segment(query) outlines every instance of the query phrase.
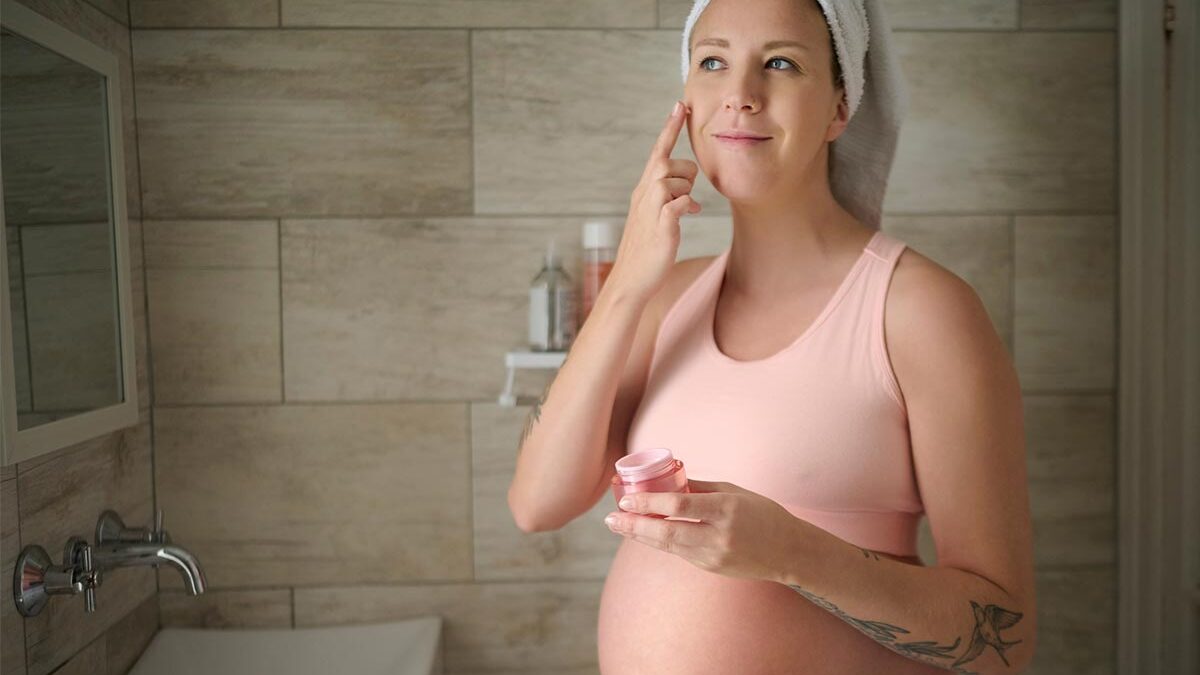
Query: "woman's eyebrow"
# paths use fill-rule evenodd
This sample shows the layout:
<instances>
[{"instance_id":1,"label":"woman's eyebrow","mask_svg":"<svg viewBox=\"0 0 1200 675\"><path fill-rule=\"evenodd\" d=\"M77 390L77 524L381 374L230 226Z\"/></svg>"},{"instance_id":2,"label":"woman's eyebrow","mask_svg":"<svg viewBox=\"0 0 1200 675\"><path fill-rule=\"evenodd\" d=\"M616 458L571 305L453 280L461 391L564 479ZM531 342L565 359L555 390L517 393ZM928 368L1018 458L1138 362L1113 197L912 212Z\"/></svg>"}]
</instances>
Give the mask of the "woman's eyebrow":
<instances>
[{"instance_id":1,"label":"woman's eyebrow","mask_svg":"<svg viewBox=\"0 0 1200 675\"><path fill-rule=\"evenodd\" d=\"M763 48L767 50L783 47L793 47L807 51L810 49L807 45L793 40L776 40L764 43ZM712 45L725 48L729 48L729 43L726 39L714 37L707 37L695 43L694 47L699 47L703 45Z\"/></svg>"}]
</instances>

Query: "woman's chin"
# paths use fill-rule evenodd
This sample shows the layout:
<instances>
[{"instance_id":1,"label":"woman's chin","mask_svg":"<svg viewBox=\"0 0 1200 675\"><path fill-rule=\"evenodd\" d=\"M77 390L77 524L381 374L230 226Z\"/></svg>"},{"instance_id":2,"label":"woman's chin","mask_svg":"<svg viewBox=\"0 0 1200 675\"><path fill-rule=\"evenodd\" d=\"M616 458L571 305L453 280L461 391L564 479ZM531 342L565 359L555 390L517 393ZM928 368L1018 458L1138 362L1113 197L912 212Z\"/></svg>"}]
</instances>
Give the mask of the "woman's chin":
<instances>
[{"instance_id":1,"label":"woman's chin","mask_svg":"<svg viewBox=\"0 0 1200 675\"><path fill-rule=\"evenodd\" d=\"M752 202L766 198L771 193L772 182L771 177L767 176L758 177L744 174L734 176L726 174L716 178L712 182L717 191L731 201Z\"/></svg>"}]
</instances>

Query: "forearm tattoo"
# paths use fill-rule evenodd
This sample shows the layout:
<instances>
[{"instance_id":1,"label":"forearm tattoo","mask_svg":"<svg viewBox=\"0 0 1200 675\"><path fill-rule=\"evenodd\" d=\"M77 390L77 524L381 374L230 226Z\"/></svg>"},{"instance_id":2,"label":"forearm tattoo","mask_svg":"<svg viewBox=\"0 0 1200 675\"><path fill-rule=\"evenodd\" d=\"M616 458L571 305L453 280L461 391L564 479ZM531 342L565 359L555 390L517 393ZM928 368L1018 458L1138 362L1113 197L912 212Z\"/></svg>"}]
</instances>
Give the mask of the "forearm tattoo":
<instances>
[{"instance_id":1,"label":"forearm tattoo","mask_svg":"<svg viewBox=\"0 0 1200 675\"><path fill-rule=\"evenodd\" d=\"M954 660L954 652L963 640L958 636L951 645L939 645L934 641L899 642L896 635L910 633L906 629L884 622L859 619L848 615L832 603L794 584L786 584L791 588L818 606L828 611L883 645L904 656L960 673L978 675L975 671L964 669L962 665L974 660L989 647L994 649L1006 665L1011 665L1003 652L1022 641L1006 642L998 631L1014 626L1022 617L1023 613L1010 611L993 604L982 607L974 601L969 601L972 607L975 623L970 642L961 656ZM870 552L860 548L866 554Z\"/></svg>"},{"instance_id":2,"label":"forearm tattoo","mask_svg":"<svg viewBox=\"0 0 1200 675\"><path fill-rule=\"evenodd\" d=\"M562 368L565 364L570 354L569 349L568 351L554 376L547 384L543 391L541 396L533 405L527 416L519 443L518 447L519 451L532 430L534 425L539 421L541 408L553 384Z\"/></svg>"}]
</instances>

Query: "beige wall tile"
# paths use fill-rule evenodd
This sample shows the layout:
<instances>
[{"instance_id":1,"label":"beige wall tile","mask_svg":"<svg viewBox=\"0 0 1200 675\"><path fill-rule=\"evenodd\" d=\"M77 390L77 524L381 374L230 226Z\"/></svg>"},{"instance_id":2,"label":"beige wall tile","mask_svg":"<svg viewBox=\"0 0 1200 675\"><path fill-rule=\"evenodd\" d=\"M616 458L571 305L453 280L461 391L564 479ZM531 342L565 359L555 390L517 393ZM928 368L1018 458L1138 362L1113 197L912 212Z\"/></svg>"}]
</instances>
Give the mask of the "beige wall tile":
<instances>
[{"instance_id":1,"label":"beige wall tile","mask_svg":"<svg viewBox=\"0 0 1200 675\"><path fill-rule=\"evenodd\" d=\"M627 213L631 196L655 141L682 90L678 67L679 36L669 31L473 31L472 50L472 78L474 91L475 213L514 214L545 213ZM700 174L691 193L709 214L729 210L726 202ZM682 132L671 156L693 160L687 133Z\"/></svg>"},{"instance_id":2,"label":"beige wall tile","mask_svg":"<svg viewBox=\"0 0 1200 675\"><path fill-rule=\"evenodd\" d=\"M1017 26L1017 0L884 0L883 6L889 22L893 29L1011 29ZM681 29L693 4L693 0L660 0L660 26Z\"/></svg>"},{"instance_id":3,"label":"beige wall tile","mask_svg":"<svg viewBox=\"0 0 1200 675\"><path fill-rule=\"evenodd\" d=\"M1034 554L1039 566L1053 566L1115 563L1117 544L1114 465L1115 461L1114 433L1115 415L1113 400L1110 395L1025 395L1024 400L1028 474L1034 530Z\"/></svg>"},{"instance_id":4,"label":"beige wall tile","mask_svg":"<svg viewBox=\"0 0 1200 675\"><path fill-rule=\"evenodd\" d=\"M1115 29L1117 25L1117 0L1021 0L1020 15L1022 29Z\"/></svg>"},{"instance_id":5,"label":"beige wall tile","mask_svg":"<svg viewBox=\"0 0 1200 675\"><path fill-rule=\"evenodd\" d=\"M185 269L147 269L149 311L156 404L259 402L279 402L282 396L279 303L279 272L273 269Z\"/></svg>"},{"instance_id":6,"label":"beige wall tile","mask_svg":"<svg viewBox=\"0 0 1200 675\"><path fill-rule=\"evenodd\" d=\"M1115 216L1030 216L1017 218L1015 222L1015 312L1014 319L1016 362L1023 388L1032 390L1057 389L1111 390L1115 387L1116 237Z\"/></svg>"},{"instance_id":7,"label":"beige wall tile","mask_svg":"<svg viewBox=\"0 0 1200 675\"><path fill-rule=\"evenodd\" d=\"M435 584L338 588L327 587L296 590L296 625L300 627L374 622L434 615L442 616L446 671L452 673L477 671L562 672L570 668L595 663L597 655L596 630L602 581L546 581L461 584Z\"/></svg>"},{"instance_id":8,"label":"beige wall tile","mask_svg":"<svg viewBox=\"0 0 1200 675\"><path fill-rule=\"evenodd\" d=\"M145 258L147 269L217 268L247 268L278 269L278 233L277 220L267 220L205 221L188 220L180 221L147 221L144 226Z\"/></svg>"},{"instance_id":9,"label":"beige wall tile","mask_svg":"<svg viewBox=\"0 0 1200 675\"><path fill-rule=\"evenodd\" d=\"M107 671L109 675L122 675L128 671L144 651L159 629L159 611L157 598L151 595L142 604L119 621L105 634L107 657Z\"/></svg>"},{"instance_id":10,"label":"beige wall tile","mask_svg":"<svg viewBox=\"0 0 1200 675\"><path fill-rule=\"evenodd\" d=\"M292 628L292 610L291 589L264 589L260 590L208 590L200 596L191 596L181 590L163 590L158 597L163 627L218 628Z\"/></svg>"},{"instance_id":11,"label":"beige wall tile","mask_svg":"<svg viewBox=\"0 0 1200 675\"><path fill-rule=\"evenodd\" d=\"M155 376L157 387L156 403L242 402L278 402L282 399L277 222L272 220L232 222L214 221L148 221L145 226L145 244Z\"/></svg>"},{"instance_id":12,"label":"beige wall tile","mask_svg":"<svg viewBox=\"0 0 1200 675\"><path fill-rule=\"evenodd\" d=\"M1038 642L1032 665L1026 672L1032 675L1050 675L1075 674L1108 675L1116 672L1116 646L1114 638L1116 627L1116 571L1114 565L1089 565L1038 570L1037 574Z\"/></svg>"},{"instance_id":13,"label":"beige wall tile","mask_svg":"<svg viewBox=\"0 0 1200 675\"><path fill-rule=\"evenodd\" d=\"M279 25L279 0L128 0L133 28L181 27L274 27Z\"/></svg>"},{"instance_id":14,"label":"beige wall tile","mask_svg":"<svg viewBox=\"0 0 1200 675\"><path fill-rule=\"evenodd\" d=\"M471 404L471 435L473 451L475 578L482 581L496 579L580 578L603 579L621 540L612 536L602 519L617 508L611 492L604 494L592 508L559 530L524 534L516 525L507 502L508 489L512 481L521 434L530 406L526 405L508 408L491 403Z\"/></svg>"},{"instance_id":15,"label":"beige wall tile","mask_svg":"<svg viewBox=\"0 0 1200 675\"><path fill-rule=\"evenodd\" d=\"M107 673L107 654L106 650L107 644L106 636L101 635L77 653L72 656L61 667L54 671L55 675L102 675Z\"/></svg>"},{"instance_id":16,"label":"beige wall tile","mask_svg":"<svg viewBox=\"0 0 1200 675\"><path fill-rule=\"evenodd\" d=\"M581 229L585 218L563 219L501 218L449 219L342 221L300 220L282 222L284 358L286 400L441 399L496 399L505 380L504 353L528 345L528 286L540 268L548 241L555 236L568 273L577 285L580 278ZM680 258L720 251L730 237L728 219L691 217L681 220Z\"/></svg>"},{"instance_id":17,"label":"beige wall tile","mask_svg":"<svg viewBox=\"0 0 1200 675\"><path fill-rule=\"evenodd\" d=\"M471 578L469 445L465 404L414 404L313 405L155 408L155 465L158 503L172 537L198 556L212 589L315 585L337 580L342 583L376 583L423 580L462 580ZM159 575L162 590L183 588L178 574L165 570Z\"/></svg>"},{"instance_id":18,"label":"beige wall tile","mask_svg":"<svg viewBox=\"0 0 1200 675\"><path fill-rule=\"evenodd\" d=\"M282 0L283 25L289 26L452 27L475 28L567 27L642 28L655 27L656 0L441 0L432 3L421 0L342 0L338 2L323 0Z\"/></svg>"},{"instance_id":19,"label":"beige wall tile","mask_svg":"<svg viewBox=\"0 0 1200 675\"><path fill-rule=\"evenodd\" d=\"M104 509L114 509L130 527L148 526L153 519L148 409L139 426L109 435L56 454L40 457L41 462L19 465L17 481L20 493L20 524L22 544L39 544L59 562L68 537L81 536L93 543L96 520ZM96 593L97 612L84 613L82 596L55 597L39 615L25 620L28 671L35 675L48 673L108 629L156 593L154 571L143 566L106 569Z\"/></svg>"},{"instance_id":20,"label":"beige wall tile","mask_svg":"<svg viewBox=\"0 0 1200 675\"><path fill-rule=\"evenodd\" d=\"M424 30L137 30L132 36L138 56L136 78L145 215L156 218L234 217L464 213L470 212L471 148L467 31Z\"/></svg>"},{"instance_id":21,"label":"beige wall tile","mask_svg":"<svg viewBox=\"0 0 1200 675\"><path fill-rule=\"evenodd\" d=\"M1044 211L1109 212L1115 211L1115 161L1116 41L1112 33L982 33L922 32L896 34L893 41L910 93L910 108L902 127L883 209L889 212L1021 212Z\"/></svg>"},{"instance_id":22,"label":"beige wall tile","mask_svg":"<svg viewBox=\"0 0 1200 675\"><path fill-rule=\"evenodd\" d=\"M14 477L0 481L0 601L0 644L0 671L6 674L21 675L25 674L25 621L14 604L12 592L13 571L22 549L19 530L17 483L15 476L15 465L10 465L5 469L11 469Z\"/></svg>"},{"instance_id":23,"label":"beige wall tile","mask_svg":"<svg viewBox=\"0 0 1200 675\"><path fill-rule=\"evenodd\" d=\"M1009 216L886 216L883 221L883 230L905 242L914 250L948 269L971 285L982 300L996 330L1005 343L1011 356L1013 349L1012 323L1013 255L1012 230Z\"/></svg>"}]
</instances>

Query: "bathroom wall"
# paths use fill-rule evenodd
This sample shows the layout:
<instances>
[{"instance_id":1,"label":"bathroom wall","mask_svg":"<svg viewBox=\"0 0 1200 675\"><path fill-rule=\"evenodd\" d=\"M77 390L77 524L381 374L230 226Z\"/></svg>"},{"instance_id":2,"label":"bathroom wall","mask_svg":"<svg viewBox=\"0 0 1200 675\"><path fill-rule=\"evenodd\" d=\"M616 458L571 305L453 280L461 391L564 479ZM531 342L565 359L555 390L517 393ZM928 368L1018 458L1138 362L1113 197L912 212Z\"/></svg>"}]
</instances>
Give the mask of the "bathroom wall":
<instances>
[{"instance_id":1,"label":"bathroom wall","mask_svg":"<svg viewBox=\"0 0 1200 675\"><path fill-rule=\"evenodd\" d=\"M5 675L58 673L125 674L159 626L156 574L150 568L119 568L106 571L96 592L96 612L85 613L83 596L55 596L37 617L21 618L12 599L12 573L22 546L36 544L44 547L57 565L68 537L81 535L93 544L96 521L103 509L115 509L131 528L153 523L153 492L151 410L141 232L141 206L128 7L123 0L84 2L80 0L19 0L22 4L95 44L119 55L126 197L129 232L140 422L135 426L85 441L52 453L0 468L0 530L0 669Z\"/></svg>"},{"instance_id":2,"label":"bathroom wall","mask_svg":"<svg viewBox=\"0 0 1200 675\"><path fill-rule=\"evenodd\" d=\"M154 482L171 534L194 549L209 576L210 593L187 597L176 574L160 570L162 622L172 626L297 627L379 621L436 613L445 617L448 672L595 673L595 622L602 581L619 539L602 524L608 501L559 531L525 535L515 527L505 503L523 420L547 380L521 373L522 407L498 407L505 352L525 342L527 287L550 235L575 252L583 220L598 215L623 221L630 193L680 85L677 49L688 0L369 1L365 0L130 0L153 394ZM885 206L884 228L962 276L978 290L1017 364L1024 390L1037 557L1040 641L1033 673L1112 672L1115 624L1113 434L1116 243L1116 3L1112 0L889 0L895 40L913 96ZM686 218L680 258L717 253L729 240L728 208L701 175L694 193L706 211ZM932 542L923 530L922 555L933 564ZM691 156L685 133L674 155Z\"/></svg>"}]
</instances>

